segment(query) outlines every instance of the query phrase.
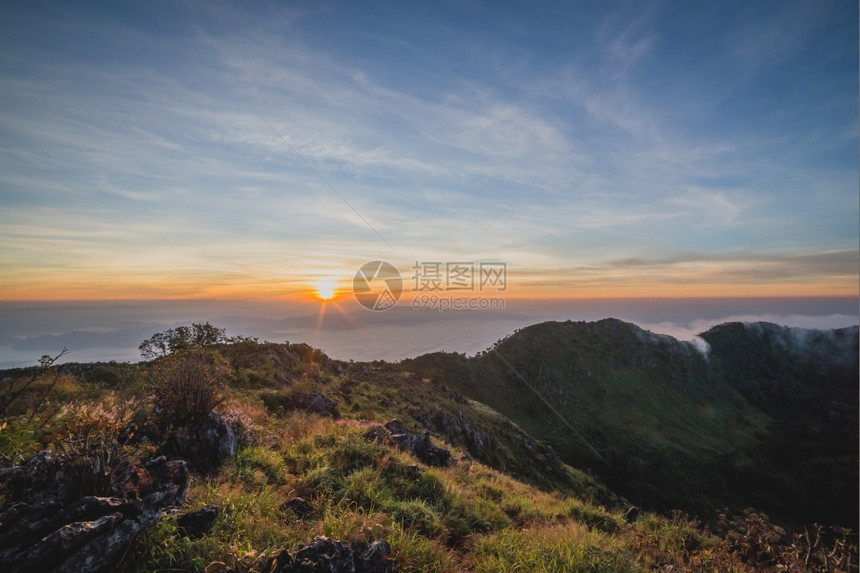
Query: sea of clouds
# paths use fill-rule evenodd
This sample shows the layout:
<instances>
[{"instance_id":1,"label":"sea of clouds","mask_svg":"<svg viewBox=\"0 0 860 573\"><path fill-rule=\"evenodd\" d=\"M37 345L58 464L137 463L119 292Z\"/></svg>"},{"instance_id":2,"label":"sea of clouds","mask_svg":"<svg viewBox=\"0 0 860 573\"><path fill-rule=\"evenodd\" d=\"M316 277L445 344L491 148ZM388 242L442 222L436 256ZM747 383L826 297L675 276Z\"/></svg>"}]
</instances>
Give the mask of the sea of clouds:
<instances>
[{"instance_id":1,"label":"sea of clouds","mask_svg":"<svg viewBox=\"0 0 860 573\"><path fill-rule=\"evenodd\" d=\"M698 335L716 324L732 321L751 322L763 321L800 328L829 329L858 325L858 300L851 298L756 299L620 299L533 301L507 301L505 310L415 310L404 304L383 312L368 311L351 301L297 305L238 301L157 301L46 303L0 303L0 368L34 365L43 354L57 355L64 347L70 351L62 360L71 362L114 361L139 361L138 345L152 334L190 322L208 322L227 329L228 335L252 336L275 342L304 342L321 349L335 359L362 361L380 359L392 361L440 350L472 354L486 349L516 329L547 320L591 321L612 317L635 323L646 330L693 342L700 350L707 351Z\"/></svg>"}]
</instances>

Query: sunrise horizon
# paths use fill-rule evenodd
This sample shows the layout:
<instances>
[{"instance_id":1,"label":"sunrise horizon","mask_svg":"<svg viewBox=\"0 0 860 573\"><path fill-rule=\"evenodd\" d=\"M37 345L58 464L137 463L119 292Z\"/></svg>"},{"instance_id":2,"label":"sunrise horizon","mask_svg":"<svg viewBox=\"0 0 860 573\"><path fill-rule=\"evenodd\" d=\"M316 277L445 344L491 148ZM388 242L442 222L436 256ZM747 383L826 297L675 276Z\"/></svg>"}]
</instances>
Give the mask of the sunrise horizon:
<instances>
[{"instance_id":1,"label":"sunrise horizon","mask_svg":"<svg viewBox=\"0 0 860 573\"><path fill-rule=\"evenodd\" d=\"M493 337L533 320L620 318L685 335L727 316L781 320L790 325L831 328L860 317L860 197L858 193L858 6L839 2L700 5L678 2L543 4L439 3L411 6L338 2L238 5L228 3L70 4L48 0L5 7L0 40L0 363L21 364L68 341L89 357L126 359L152 328L219 318L236 333L315 340L341 356L400 356L435 348L479 348ZM356 325L336 316L338 308L356 317Z\"/></svg>"},{"instance_id":2,"label":"sunrise horizon","mask_svg":"<svg viewBox=\"0 0 860 573\"><path fill-rule=\"evenodd\" d=\"M772 0L713 2L666 0L487 1L203 0L127 2L29 0L0 7L0 559L10 571L324 571L447 572L855 569L857 558L858 347L860 339L860 4L857 0Z\"/></svg>"},{"instance_id":3,"label":"sunrise horizon","mask_svg":"<svg viewBox=\"0 0 860 573\"><path fill-rule=\"evenodd\" d=\"M501 294L510 299L536 299L540 300L606 298L729 298L856 297L860 300L860 279L853 273L848 260L845 273L835 276L802 275L762 280L763 272L748 268L708 269L704 272L680 272L676 275L667 274L655 277L625 276L617 271L603 279L594 277L601 271L591 268L582 276L576 276L576 270L567 269L557 274L541 269L531 273L507 267L507 286ZM0 301L189 300L221 299L229 300L310 302L314 300L352 298L355 269L348 272L298 273L291 279L261 278L252 282L245 278L232 280L214 275L203 280L173 282L154 276L144 283L122 282L120 278L91 276L64 284L56 277L30 281L26 286L15 287L8 282L0 287ZM404 294L413 293L457 294L461 289L422 289L409 286L415 279L409 266L398 265L404 285ZM715 280L715 276L736 276L736 280ZM843 251L845 258L854 257L853 251ZM477 286L470 293L485 294ZM327 291L327 297L319 297L320 289ZM750 279L744 280L744 272L749 272ZM635 270L624 273L635 275ZM488 287L486 295L494 290Z\"/></svg>"}]
</instances>

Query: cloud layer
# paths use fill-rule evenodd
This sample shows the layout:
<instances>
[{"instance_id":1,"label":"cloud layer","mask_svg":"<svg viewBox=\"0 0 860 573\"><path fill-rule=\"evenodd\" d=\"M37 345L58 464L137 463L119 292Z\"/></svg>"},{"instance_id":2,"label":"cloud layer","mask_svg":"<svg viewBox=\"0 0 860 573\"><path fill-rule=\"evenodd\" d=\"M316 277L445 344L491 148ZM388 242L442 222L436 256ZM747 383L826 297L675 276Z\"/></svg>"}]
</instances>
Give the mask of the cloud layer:
<instances>
[{"instance_id":1,"label":"cloud layer","mask_svg":"<svg viewBox=\"0 0 860 573\"><path fill-rule=\"evenodd\" d=\"M350 301L327 305L324 309L278 303L252 303L240 301L162 301L62 303L0 303L0 368L34 365L42 354L56 355L65 347L70 350L65 361L82 362L101 360L139 361L138 344L153 334L181 324L206 321L226 329L230 337L239 334L276 342L305 342L322 349L332 357L345 360L396 360L440 350L471 354L489 348L494 342L520 328L547 320L598 320L612 316L638 325L650 331L696 342L696 336L714 325L730 321L754 322L763 321L804 328L831 329L858 324L857 301L853 298L804 298L676 299L596 299L511 301L502 310L416 310L405 304L384 312L371 312Z\"/></svg>"},{"instance_id":2,"label":"cloud layer","mask_svg":"<svg viewBox=\"0 0 860 573\"><path fill-rule=\"evenodd\" d=\"M215 2L101 7L45 2L7 8L0 42L0 299L78 299L238 296L263 297L299 293L317 276L340 272L346 277L365 260L504 260L521 271L523 296L571 294L625 294L744 294L751 284L770 294L857 294L857 5L826 1L693 6L685 2L527 7L438 3L420 8L342 3L236 6Z\"/></svg>"}]
</instances>

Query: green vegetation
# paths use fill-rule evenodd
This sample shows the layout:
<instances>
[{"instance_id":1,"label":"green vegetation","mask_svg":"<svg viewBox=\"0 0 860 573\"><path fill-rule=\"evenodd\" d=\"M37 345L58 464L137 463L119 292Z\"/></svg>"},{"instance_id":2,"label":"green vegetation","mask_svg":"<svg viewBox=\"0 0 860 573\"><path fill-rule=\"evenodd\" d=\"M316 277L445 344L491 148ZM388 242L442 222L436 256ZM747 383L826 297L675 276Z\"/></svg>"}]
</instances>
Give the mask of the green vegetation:
<instances>
[{"instance_id":1,"label":"green vegetation","mask_svg":"<svg viewBox=\"0 0 860 573\"><path fill-rule=\"evenodd\" d=\"M692 455L704 449L736 453L768 419L732 388L709 386L693 375L710 367L702 358L654 345L670 359L650 364L634 343L631 354L618 354L630 341L618 341L611 351L598 350L605 340L590 340L596 358L554 362L529 344L515 345L516 335L497 348L523 375L539 381L562 412L579 411L574 425L580 436L565 436L564 428L549 422L540 402L523 393L492 352L471 360L461 356L435 355L401 364L339 362L306 345L261 343L251 339L175 351L148 364L73 365L68 369L16 370L4 374L11 384L37 377L9 406L0 423L0 453L17 464L42 448L102 448L108 470L156 455L165 445L145 440L135 447L118 445L127 428L178 426L200 420L205 410L214 407L236 432L238 451L213 471L195 471L182 513L215 503L223 508L210 534L194 539L181 535L176 515L168 514L130 546L119 571L259 571L284 548L295 548L320 535L347 541L387 540L400 571L716 571L857 570L856 536L848 530L811 528L794 535L771 523L763 514L751 510L723 513L707 527L679 512L643 513L631 524L624 518L629 502L615 494L598 479L561 461L565 443L595 469L599 467L581 441L592 443L609 463L619 464L614 432L630 432L631 448L655 448L668 456ZM457 465L433 469L393 446L368 439L368 433L395 416L415 433L429 430L435 443L451 450ZM295 408L295 396L318 392L336 403L341 420ZM655 418L642 428L641 408L650 414L671 401L674 415ZM313 508L306 516L285 502L301 496ZM520 426L500 413L518 404ZM493 375L498 383L492 391L481 385ZM693 424L683 412L692 412L703 419ZM736 408L732 423L726 405ZM552 348L565 345L556 335ZM487 370L486 378L478 378L479 367ZM475 400L479 396L496 409Z\"/></svg>"},{"instance_id":2,"label":"green vegetation","mask_svg":"<svg viewBox=\"0 0 860 573\"><path fill-rule=\"evenodd\" d=\"M831 333L799 332L770 325L722 325L702 335L712 346L707 358L693 346L613 319L593 323L549 322L522 329L471 359L457 354L437 353L402 362L400 367L482 402L518 423L528 433L551 445L563 461L577 468L586 468L635 504L667 513L677 507L714 523L723 507L739 512L748 506L763 508L783 523L797 528L814 521L853 527L858 519L857 394L857 328ZM797 336L806 333L805 347L798 346Z\"/></svg>"},{"instance_id":3,"label":"green vegetation","mask_svg":"<svg viewBox=\"0 0 860 573\"><path fill-rule=\"evenodd\" d=\"M176 351L192 348L205 348L227 341L225 329L216 327L207 323L194 323L190 326L181 326L157 333L140 344L139 349L144 360L167 356Z\"/></svg>"},{"instance_id":4,"label":"green vegetation","mask_svg":"<svg viewBox=\"0 0 860 573\"><path fill-rule=\"evenodd\" d=\"M14 411L16 405L19 409L23 398L30 397L32 403L29 409L30 417L41 408L44 401L54 388L59 379L59 374L53 365L56 361L68 352L65 348L56 356L44 355L40 358L38 367L29 369L27 373L10 379L0 387L0 416L5 416L10 410ZM35 402L31 399L36 396ZM50 377L50 382L45 382Z\"/></svg>"},{"instance_id":5,"label":"green vegetation","mask_svg":"<svg viewBox=\"0 0 860 573\"><path fill-rule=\"evenodd\" d=\"M153 403L160 422L169 426L199 425L209 418L211 412L225 399L223 395L226 382L232 374L231 366L218 354L195 349L178 351L153 365L150 376L150 383L153 394Z\"/></svg>"}]
</instances>

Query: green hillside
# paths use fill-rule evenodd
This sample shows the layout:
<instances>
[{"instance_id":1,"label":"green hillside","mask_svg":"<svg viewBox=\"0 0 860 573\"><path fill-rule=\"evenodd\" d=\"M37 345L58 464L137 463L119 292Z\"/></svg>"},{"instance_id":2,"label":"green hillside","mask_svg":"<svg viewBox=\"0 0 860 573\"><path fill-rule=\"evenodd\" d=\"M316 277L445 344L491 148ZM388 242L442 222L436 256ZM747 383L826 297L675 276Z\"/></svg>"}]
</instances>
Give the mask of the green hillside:
<instances>
[{"instance_id":1,"label":"green hillside","mask_svg":"<svg viewBox=\"0 0 860 573\"><path fill-rule=\"evenodd\" d=\"M591 471L633 502L662 512L678 507L708 520L724 508L761 507L787 523L798 526L812 521L853 525L857 517L857 448L857 328L827 334L763 325L721 325L702 335L712 346L706 356L692 344L654 334L613 318L595 322L547 322L519 330L473 358L438 352L401 363L403 368L446 384L508 416L534 436L549 443L568 464ZM808 346L788 346L788 332L805 337Z\"/></svg>"},{"instance_id":2,"label":"green hillside","mask_svg":"<svg viewBox=\"0 0 860 573\"><path fill-rule=\"evenodd\" d=\"M775 525L759 510L743 508L748 496L712 468L762 467L753 454L776 442L769 437L782 411L765 411L749 388L730 381L742 371L741 364L706 358L692 347L612 319L596 323L548 323L521 330L475 358L439 353L396 364L339 362L304 344L276 344L241 338L227 341L214 329L214 339L164 348L163 356L142 364L50 364L0 373L0 555L9 571L230 571L241 572L332 571L712 571L857 570L856 533L810 526L794 535ZM707 526L677 510L719 501L738 505L716 511ZM713 353L738 335L719 338L715 330ZM723 488L702 492L702 482ZM645 510L628 512L632 502ZM145 505L157 498L164 507Z\"/></svg>"}]
</instances>

